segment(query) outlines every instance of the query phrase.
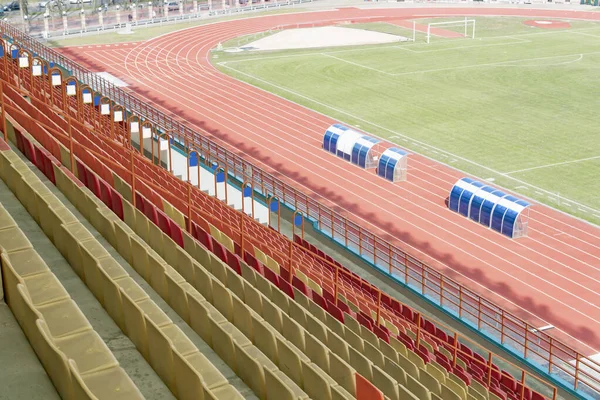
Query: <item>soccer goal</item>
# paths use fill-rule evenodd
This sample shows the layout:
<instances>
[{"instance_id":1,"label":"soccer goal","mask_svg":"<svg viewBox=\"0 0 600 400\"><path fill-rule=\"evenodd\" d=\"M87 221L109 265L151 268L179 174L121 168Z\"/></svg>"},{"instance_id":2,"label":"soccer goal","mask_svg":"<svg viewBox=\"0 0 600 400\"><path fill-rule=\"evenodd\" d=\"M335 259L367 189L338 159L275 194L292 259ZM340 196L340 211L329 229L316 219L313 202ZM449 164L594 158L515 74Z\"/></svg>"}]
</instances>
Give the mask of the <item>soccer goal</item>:
<instances>
[{"instance_id":1,"label":"soccer goal","mask_svg":"<svg viewBox=\"0 0 600 400\"><path fill-rule=\"evenodd\" d=\"M429 44L432 36L449 37L462 37L474 39L475 37L475 29L476 23L475 19L469 19L466 16L463 20L427 23L426 42ZM453 29L443 29L447 27L451 28Z\"/></svg>"}]
</instances>

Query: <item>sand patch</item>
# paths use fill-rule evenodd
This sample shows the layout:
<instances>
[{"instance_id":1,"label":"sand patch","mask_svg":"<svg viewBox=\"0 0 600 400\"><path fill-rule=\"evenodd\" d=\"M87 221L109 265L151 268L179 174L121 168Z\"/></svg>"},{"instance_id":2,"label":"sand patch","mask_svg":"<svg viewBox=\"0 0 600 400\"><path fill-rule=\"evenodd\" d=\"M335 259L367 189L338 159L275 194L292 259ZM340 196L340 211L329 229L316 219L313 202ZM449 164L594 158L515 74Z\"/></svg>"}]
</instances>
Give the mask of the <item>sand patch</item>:
<instances>
[{"instance_id":1,"label":"sand patch","mask_svg":"<svg viewBox=\"0 0 600 400\"><path fill-rule=\"evenodd\" d=\"M331 26L323 27L295 29L288 29L258 40L242 47L245 50L275 50L298 49L361 45L392 43L396 42L407 41L408 38L401 36L371 31L358 29Z\"/></svg>"}]
</instances>

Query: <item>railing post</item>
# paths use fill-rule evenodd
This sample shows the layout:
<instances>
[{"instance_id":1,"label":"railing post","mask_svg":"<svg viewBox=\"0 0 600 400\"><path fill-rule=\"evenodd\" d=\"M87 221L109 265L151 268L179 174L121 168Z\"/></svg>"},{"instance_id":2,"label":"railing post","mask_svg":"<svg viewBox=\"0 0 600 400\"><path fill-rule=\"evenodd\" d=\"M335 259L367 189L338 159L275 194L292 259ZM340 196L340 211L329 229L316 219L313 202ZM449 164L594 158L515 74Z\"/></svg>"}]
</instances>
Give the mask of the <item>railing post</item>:
<instances>
[{"instance_id":1,"label":"railing post","mask_svg":"<svg viewBox=\"0 0 600 400\"><path fill-rule=\"evenodd\" d=\"M422 327L421 326L421 321L422 317L420 312L417 316L417 326L416 345L418 351L420 345L421 331Z\"/></svg>"},{"instance_id":2,"label":"railing post","mask_svg":"<svg viewBox=\"0 0 600 400\"><path fill-rule=\"evenodd\" d=\"M130 153L131 169L131 174L132 182L131 180L132 198L132 203L135 208L136 206L136 198L135 193L136 195L135 182L135 168L134 157L134 153L133 148Z\"/></svg>"},{"instance_id":3,"label":"railing post","mask_svg":"<svg viewBox=\"0 0 600 400\"><path fill-rule=\"evenodd\" d=\"M404 253L404 257L405 273L405 282L407 286L409 283L409 272L408 261L408 257L406 253Z\"/></svg>"},{"instance_id":4,"label":"railing post","mask_svg":"<svg viewBox=\"0 0 600 400\"><path fill-rule=\"evenodd\" d=\"M454 345L453 360L452 367L454 368L456 365L456 361L458 354L458 348L459 344L458 339L458 335L455 331L454 336Z\"/></svg>"},{"instance_id":5,"label":"railing post","mask_svg":"<svg viewBox=\"0 0 600 400\"><path fill-rule=\"evenodd\" d=\"M72 119L68 118L68 128L69 142L70 160L71 168L71 172L75 175L74 154L73 138L72 133L72 125L71 120Z\"/></svg>"},{"instance_id":6,"label":"railing post","mask_svg":"<svg viewBox=\"0 0 600 400\"><path fill-rule=\"evenodd\" d=\"M335 271L334 290L334 299L336 306L338 301L338 297L339 287L338 289L339 283L339 266L337 265L335 265Z\"/></svg>"},{"instance_id":7,"label":"railing post","mask_svg":"<svg viewBox=\"0 0 600 400\"><path fill-rule=\"evenodd\" d=\"M359 244L359 255L363 256L362 255L362 230L359 226L358 230Z\"/></svg>"},{"instance_id":8,"label":"railing post","mask_svg":"<svg viewBox=\"0 0 600 400\"><path fill-rule=\"evenodd\" d=\"M526 322L525 325L525 330L524 349L524 356L525 360L527 357L528 351L528 347L529 337L528 339L529 333L529 326Z\"/></svg>"},{"instance_id":9,"label":"railing post","mask_svg":"<svg viewBox=\"0 0 600 400\"><path fill-rule=\"evenodd\" d=\"M388 248L389 266L389 273L391 277L393 274L393 264L392 262L393 258L392 253L392 249L391 245L388 244Z\"/></svg>"},{"instance_id":10,"label":"railing post","mask_svg":"<svg viewBox=\"0 0 600 400\"><path fill-rule=\"evenodd\" d=\"M487 386L489 387L491 384L491 378L493 362L493 353L491 352L489 352L488 361L488 375Z\"/></svg>"},{"instance_id":11,"label":"railing post","mask_svg":"<svg viewBox=\"0 0 600 400\"><path fill-rule=\"evenodd\" d=\"M552 372L552 348L554 347L552 344L552 336L549 336L550 340L550 354L548 357L548 374L549 376Z\"/></svg>"},{"instance_id":12,"label":"railing post","mask_svg":"<svg viewBox=\"0 0 600 400\"><path fill-rule=\"evenodd\" d=\"M1 110L2 126L3 132L4 140L8 145L8 136L5 111L4 95L3 82L4 81L0 80L0 96ZM6 58L7 57L6 50L4 58Z\"/></svg>"},{"instance_id":13,"label":"railing post","mask_svg":"<svg viewBox=\"0 0 600 400\"><path fill-rule=\"evenodd\" d=\"M188 209L188 226L187 226L189 235L192 235L192 209L191 194L191 190L192 184L188 177L187 193Z\"/></svg>"},{"instance_id":14,"label":"railing post","mask_svg":"<svg viewBox=\"0 0 600 400\"><path fill-rule=\"evenodd\" d=\"M574 390L577 390L579 377L580 357L581 357L580 353L577 353L576 360L575 369L575 373Z\"/></svg>"},{"instance_id":15,"label":"railing post","mask_svg":"<svg viewBox=\"0 0 600 400\"><path fill-rule=\"evenodd\" d=\"M444 307L443 306L443 302L444 280L444 275L440 275L441 279L440 282L440 306Z\"/></svg>"},{"instance_id":16,"label":"railing post","mask_svg":"<svg viewBox=\"0 0 600 400\"><path fill-rule=\"evenodd\" d=\"M524 370L522 370L521 379L521 385L520 396L520 400L524 400L525 384L525 382L526 374Z\"/></svg>"},{"instance_id":17,"label":"railing post","mask_svg":"<svg viewBox=\"0 0 600 400\"><path fill-rule=\"evenodd\" d=\"M344 218L344 229L345 245L347 249L348 247L348 222L347 218Z\"/></svg>"},{"instance_id":18,"label":"railing post","mask_svg":"<svg viewBox=\"0 0 600 400\"><path fill-rule=\"evenodd\" d=\"M317 203L317 209L318 213L317 217L319 230L323 229L322 228L321 213L321 208L320 203Z\"/></svg>"},{"instance_id":19,"label":"railing post","mask_svg":"<svg viewBox=\"0 0 600 400\"><path fill-rule=\"evenodd\" d=\"M504 344L504 339L505 335L504 328L505 330L504 315L504 309L501 309L501 344ZM481 316L481 311L480 313L480 318Z\"/></svg>"},{"instance_id":20,"label":"railing post","mask_svg":"<svg viewBox=\"0 0 600 400\"><path fill-rule=\"evenodd\" d=\"M293 249L293 240L290 240L289 243L289 268L290 274L291 276L293 265L292 267Z\"/></svg>"},{"instance_id":21,"label":"railing post","mask_svg":"<svg viewBox=\"0 0 600 400\"><path fill-rule=\"evenodd\" d=\"M463 300L463 289L462 285L459 285L459 318L463 319L462 318L462 316L463 304L462 306Z\"/></svg>"},{"instance_id":22,"label":"railing post","mask_svg":"<svg viewBox=\"0 0 600 400\"><path fill-rule=\"evenodd\" d=\"M375 323L378 328L380 324L381 300L381 292L382 291L378 290L378 297L377 306L376 319ZM417 338L418 340L418 335Z\"/></svg>"},{"instance_id":23,"label":"railing post","mask_svg":"<svg viewBox=\"0 0 600 400\"><path fill-rule=\"evenodd\" d=\"M481 328L481 298L482 297L478 296L478 322L477 320L478 326L478 330L482 329Z\"/></svg>"}]
</instances>

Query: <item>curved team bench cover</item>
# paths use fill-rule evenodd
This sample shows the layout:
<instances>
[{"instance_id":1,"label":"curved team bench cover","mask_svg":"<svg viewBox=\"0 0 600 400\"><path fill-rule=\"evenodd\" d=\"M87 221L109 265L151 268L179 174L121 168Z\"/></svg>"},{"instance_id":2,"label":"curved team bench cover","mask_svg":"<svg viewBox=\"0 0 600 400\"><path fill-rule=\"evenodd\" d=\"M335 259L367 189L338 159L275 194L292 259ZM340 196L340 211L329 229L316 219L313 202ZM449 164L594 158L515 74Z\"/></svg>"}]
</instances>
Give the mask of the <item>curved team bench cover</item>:
<instances>
[{"instance_id":1,"label":"curved team bench cover","mask_svg":"<svg viewBox=\"0 0 600 400\"><path fill-rule=\"evenodd\" d=\"M505 193L501 190L469 178L462 178L455 184L451 190L448 203L449 209L467 217L481 224L512 238L526 236L528 221L528 211L531 204L526 201Z\"/></svg>"},{"instance_id":2,"label":"curved team bench cover","mask_svg":"<svg viewBox=\"0 0 600 400\"><path fill-rule=\"evenodd\" d=\"M326 130L323 140L323 149L340 157L354 164L366 169L375 168L377 165L377 155L375 151L375 147L380 141L380 140L356 131L350 128L340 124L333 124Z\"/></svg>"}]
</instances>

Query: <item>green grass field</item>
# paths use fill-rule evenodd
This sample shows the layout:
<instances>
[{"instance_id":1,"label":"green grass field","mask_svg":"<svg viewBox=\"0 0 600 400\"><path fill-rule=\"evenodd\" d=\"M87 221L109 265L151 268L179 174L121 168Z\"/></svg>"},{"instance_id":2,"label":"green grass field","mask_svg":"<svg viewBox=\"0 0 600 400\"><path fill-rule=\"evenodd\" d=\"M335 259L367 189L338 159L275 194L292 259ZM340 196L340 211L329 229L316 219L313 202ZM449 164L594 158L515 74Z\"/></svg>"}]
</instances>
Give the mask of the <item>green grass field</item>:
<instances>
[{"instance_id":1,"label":"green grass field","mask_svg":"<svg viewBox=\"0 0 600 400\"><path fill-rule=\"evenodd\" d=\"M270 52L235 53L213 52L213 61L224 72L373 134L390 139L402 146L595 223L600 225L600 131L598 121L600 109L600 23L571 21L571 29L553 30L527 27L521 18L476 17L476 40L435 38L427 45L423 34L418 34L415 42L383 45ZM412 31L384 23L352 26L412 37Z\"/></svg>"}]
</instances>

